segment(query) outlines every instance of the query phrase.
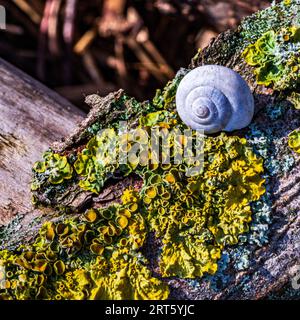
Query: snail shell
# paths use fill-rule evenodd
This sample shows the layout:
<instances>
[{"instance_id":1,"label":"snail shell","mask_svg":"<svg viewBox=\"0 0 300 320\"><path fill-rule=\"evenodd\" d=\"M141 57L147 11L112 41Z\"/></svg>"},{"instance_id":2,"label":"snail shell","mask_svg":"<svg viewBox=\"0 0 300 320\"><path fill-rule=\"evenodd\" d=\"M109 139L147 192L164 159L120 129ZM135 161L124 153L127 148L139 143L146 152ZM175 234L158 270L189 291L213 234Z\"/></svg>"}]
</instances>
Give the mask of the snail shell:
<instances>
[{"instance_id":1,"label":"snail shell","mask_svg":"<svg viewBox=\"0 0 300 320\"><path fill-rule=\"evenodd\" d=\"M253 117L254 111L254 99L249 87L245 80L236 72L226 67L215 65L206 65L194 69L187 74L181 81L178 87L176 95L176 103L177 111L180 117L185 124L195 130L204 130L204 133L213 133L221 131L234 131L245 127L249 125Z\"/></svg>"}]
</instances>

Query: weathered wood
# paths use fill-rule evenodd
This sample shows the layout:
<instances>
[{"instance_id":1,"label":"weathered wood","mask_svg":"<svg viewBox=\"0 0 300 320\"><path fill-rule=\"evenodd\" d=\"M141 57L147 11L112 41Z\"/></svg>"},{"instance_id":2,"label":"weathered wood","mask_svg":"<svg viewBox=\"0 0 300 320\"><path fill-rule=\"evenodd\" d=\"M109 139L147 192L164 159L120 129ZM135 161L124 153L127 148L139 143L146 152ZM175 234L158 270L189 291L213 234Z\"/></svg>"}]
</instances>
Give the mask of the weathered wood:
<instances>
[{"instance_id":1,"label":"weathered wood","mask_svg":"<svg viewBox=\"0 0 300 320\"><path fill-rule=\"evenodd\" d=\"M43 151L47 150L51 143L62 138L75 128L76 124L85 115L80 110L58 95L22 72L1 59L0 64L0 180L0 224L7 224L17 214L23 214L30 220L29 215L39 215L38 211L33 209L31 205L30 185L32 164L40 158Z\"/></svg>"},{"instance_id":2,"label":"weathered wood","mask_svg":"<svg viewBox=\"0 0 300 320\"><path fill-rule=\"evenodd\" d=\"M20 233L13 238L20 240L27 236L30 223L34 217L43 214L49 219L52 213L42 212L38 210L33 210L30 204L30 198L29 185L32 163L40 158L41 152L45 149L55 140L62 136L69 135L76 122L82 115L78 110L28 77L1 61L0 66L0 103L2 119L0 123L0 222L8 224L17 213L25 214L26 218L19 224L11 226L10 231ZM227 287L216 291L211 288L207 279L201 279L197 288L193 289L186 280L172 279L167 280L172 290L172 296L191 299L255 299L264 298L290 284L292 273L300 262L300 214L291 215L290 212L299 213L300 209L299 193L300 169L300 160L298 159L291 171L284 175L272 177L268 184L272 197L273 204L272 221L269 232L269 243L261 248L253 246L253 255L248 270L238 272L233 269L228 271L228 279ZM226 32L219 37L203 52L192 62L191 67L212 63L225 65L239 71L249 83L255 96L256 104L256 115L253 121L273 126L282 137L286 137L291 130L300 127L300 111L290 110L285 114L284 121L268 123L264 110L267 104L275 99L276 95L272 90L257 86L253 72L240 57L240 51L235 50L238 46L238 32ZM78 136L78 132L66 140L66 144L55 144L59 149L73 143Z\"/></svg>"}]
</instances>

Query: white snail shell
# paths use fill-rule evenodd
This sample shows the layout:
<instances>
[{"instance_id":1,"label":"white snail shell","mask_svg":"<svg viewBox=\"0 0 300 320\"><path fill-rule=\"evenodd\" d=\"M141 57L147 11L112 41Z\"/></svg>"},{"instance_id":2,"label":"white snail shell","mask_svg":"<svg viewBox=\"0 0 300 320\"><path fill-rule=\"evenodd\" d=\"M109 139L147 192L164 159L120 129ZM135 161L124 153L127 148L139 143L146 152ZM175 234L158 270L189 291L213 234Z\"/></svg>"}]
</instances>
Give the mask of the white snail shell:
<instances>
[{"instance_id":1,"label":"white snail shell","mask_svg":"<svg viewBox=\"0 0 300 320\"><path fill-rule=\"evenodd\" d=\"M244 128L249 125L253 117L254 111L254 99L249 87L245 80L236 72L228 68L217 65L206 65L194 69L187 74L181 81L178 87L176 95L176 103L177 111L180 117L185 124L195 130L204 130L204 133L213 133L221 131L232 131Z\"/></svg>"}]
</instances>

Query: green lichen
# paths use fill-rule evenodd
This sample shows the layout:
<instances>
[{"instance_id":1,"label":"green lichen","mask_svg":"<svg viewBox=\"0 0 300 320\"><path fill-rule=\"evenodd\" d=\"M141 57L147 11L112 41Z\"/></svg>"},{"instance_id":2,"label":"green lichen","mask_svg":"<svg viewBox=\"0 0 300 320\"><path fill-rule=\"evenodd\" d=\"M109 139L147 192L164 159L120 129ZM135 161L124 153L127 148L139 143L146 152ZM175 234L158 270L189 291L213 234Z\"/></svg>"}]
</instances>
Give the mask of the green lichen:
<instances>
[{"instance_id":1,"label":"green lichen","mask_svg":"<svg viewBox=\"0 0 300 320\"><path fill-rule=\"evenodd\" d=\"M205 142L205 157L203 174L195 177L186 178L179 167L166 170L157 169L145 180L145 184L141 192L151 228L156 231L156 235L162 237L164 245L160 265L161 271L164 276L177 276L185 278L201 277L206 272L213 274L217 269L217 262L225 245L237 244L239 235L248 231L251 218L250 202L258 200L265 191L263 185L264 181L260 176L263 170L262 161L258 159L246 145L246 140L222 134L215 138L207 138ZM155 174L163 177L162 181L153 185L152 178ZM150 187L155 190L150 198L147 192Z\"/></svg>"},{"instance_id":2,"label":"green lichen","mask_svg":"<svg viewBox=\"0 0 300 320\"><path fill-rule=\"evenodd\" d=\"M265 33L253 44L247 47L243 54L244 59L250 66L254 66L255 68L256 79L258 84L267 86L272 85L274 89L278 90L291 89L296 88L299 82L300 76L300 71L298 66L300 55L300 28L296 27L288 27L276 32L272 30Z\"/></svg>"},{"instance_id":3,"label":"green lichen","mask_svg":"<svg viewBox=\"0 0 300 320\"><path fill-rule=\"evenodd\" d=\"M79 186L83 189L96 193L100 193L106 181L116 175L127 175L135 171L141 170L148 162L148 149L150 149L151 140L143 144L141 139L148 139L148 133L144 131L138 131L139 128L149 128L149 136L150 134L150 128L156 125L169 126L177 123L175 112L171 112L164 110L153 112L139 118L139 125L133 134L132 131L121 133L117 137L117 132L112 128L101 131L96 135L90 139L83 150L77 154L77 159L74 164L74 168L80 179ZM137 141L143 146L147 146L147 150L140 150L135 157L128 158L128 163L120 165L119 156L120 152L127 150L128 153ZM144 163L140 160L142 156L146 157L146 161ZM164 123L168 120L170 124Z\"/></svg>"},{"instance_id":4,"label":"green lichen","mask_svg":"<svg viewBox=\"0 0 300 320\"><path fill-rule=\"evenodd\" d=\"M136 173L143 179L142 188L124 190L121 204L102 209L93 208L74 218L55 223L49 222L44 225L34 243L12 251L2 251L0 260L8 271L0 286L4 287L0 293L2 298L21 299L45 298L50 299L156 299L167 298L169 291L160 279L152 277L146 260L141 253L149 231L153 231L163 241L159 256L160 275L195 279L187 281L196 287L203 279L211 281L211 285L217 287L221 281L224 289L230 277L225 271L231 261L237 271L248 269L254 246L261 246L267 243L272 206L270 190L265 191L264 184L268 186L270 177L289 171L294 163L293 153L286 153L286 137L276 137L276 129L255 123L251 125L245 139L224 134L205 139L204 170L198 176L188 177L184 174L188 164L174 165L152 165L132 162L124 166L109 163L109 155L103 148L102 157L95 151L111 142L99 131L106 127L118 129L118 120L130 120L136 126L149 128L155 126L168 129L178 125L185 129L175 111L175 93L182 76L190 70L184 70L163 90L159 90L153 101L142 104L124 94L112 107L121 113L111 121L109 115L87 128L88 135L79 148L68 155L68 163L73 171L71 179L63 178L61 184L50 183L50 170L43 171L43 164L39 164L34 172L34 190L47 185L46 195L70 182L77 184L83 189L99 194L110 178ZM295 88L298 84L298 27L300 19L299 0L280 2L245 20L237 31L224 36L217 54L210 55L209 49L205 52L206 56L198 55L203 63L227 63L228 59L246 49L243 56L256 70L258 83L280 90ZM286 111L280 106L271 104L265 109L270 121L278 120ZM288 145L296 151L300 150L300 135L297 131L290 134ZM289 99L297 106L299 100L298 93L292 92ZM130 131L126 136L129 150L134 142ZM262 162L264 158L264 174ZM246 275L244 282L249 280Z\"/></svg>"},{"instance_id":5,"label":"green lichen","mask_svg":"<svg viewBox=\"0 0 300 320\"><path fill-rule=\"evenodd\" d=\"M171 81L169 81L165 88L162 90L158 89L154 98L152 102L152 104L156 110L157 109L173 110L175 106L175 97L178 85L183 77L183 76L189 71L185 69L181 69L176 75L176 77Z\"/></svg>"},{"instance_id":6,"label":"green lichen","mask_svg":"<svg viewBox=\"0 0 300 320\"><path fill-rule=\"evenodd\" d=\"M149 300L166 299L169 293L168 287L158 279L152 277L145 258L138 251L145 241L146 231L145 221L139 210L138 203L132 201L130 205L126 204L112 206L106 209L90 209L77 218L69 219L57 223L49 222L45 223L41 229L33 244L27 246L23 245L13 252L5 250L0 251L0 267L5 270L0 279L0 299L48 299L52 300L69 299L145 299Z\"/></svg>"},{"instance_id":7,"label":"green lichen","mask_svg":"<svg viewBox=\"0 0 300 320\"><path fill-rule=\"evenodd\" d=\"M88 126L81 135L81 138L87 140L98 134L102 130L108 128L113 128L117 130L119 129L119 121L128 121L129 126L136 121L139 117L148 113L156 110L156 109L152 102L147 101L141 102L138 101L134 98L129 96L123 92L117 97L115 97L114 101L110 102L110 112L100 119L95 119L95 122ZM102 99L99 97L100 101Z\"/></svg>"},{"instance_id":8,"label":"green lichen","mask_svg":"<svg viewBox=\"0 0 300 320\"><path fill-rule=\"evenodd\" d=\"M112 129L107 131L101 135L97 135L90 139L85 148L77 155L77 159L74 164L75 172L82 178L79 182L79 186L85 190L88 190L97 193L99 193L104 185L105 182L109 177L114 170L113 161L111 152L109 152L109 147L115 143L116 136L115 131ZM107 150L102 148L103 145L108 146Z\"/></svg>"},{"instance_id":9,"label":"green lichen","mask_svg":"<svg viewBox=\"0 0 300 320\"><path fill-rule=\"evenodd\" d=\"M287 97L288 102L289 100L295 108L296 109L300 109L300 94L296 92L292 92L288 98Z\"/></svg>"},{"instance_id":10,"label":"green lichen","mask_svg":"<svg viewBox=\"0 0 300 320\"><path fill-rule=\"evenodd\" d=\"M300 153L300 130L297 129L290 133L288 137L288 143L289 147L297 153Z\"/></svg>"},{"instance_id":11,"label":"green lichen","mask_svg":"<svg viewBox=\"0 0 300 320\"><path fill-rule=\"evenodd\" d=\"M59 154L48 151L43 154L43 161L39 161L35 163L33 167L33 171L35 175L31 186L31 190L36 190L42 185L38 178L38 174L43 174L43 181L47 180L51 184L56 185L60 184L66 180L70 180L73 175L73 170L72 166L68 162L67 157Z\"/></svg>"},{"instance_id":12,"label":"green lichen","mask_svg":"<svg viewBox=\"0 0 300 320\"><path fill-rule=\"evenodd\" d=\"M189 167L188 163L166 165L162 164L153 165L148 162L128 165L132 170L140 175L144 182L142 189L138 192L132 189L125 190L121 199L123 205L113 205L105 209L90 209L78 218L71 219L58 223L49 222L44 225L34 243L28 246L22 246L14 252L2 251L0 261L10 276L3 284L2 298L9 299L138 299L159 299L168 297L168 289L160 280L153 278L146 266L147 262L139 252L144 243L148 228L153 231L162 239L163 245L159 264L162 277L175 276L183 278L193 278L216 273L218 266L218 261L225 246L239 243L239 236L247 232L252 218L250 203L258 200L264 192L264 179L260 177L263 170L262 160L256 157L244 138L232 137L223 133L216 137L207 137L205 141L204 171L195 176L187 176L186 171ZM78 174L80 187L94 192L99 193L107 178L107 173L112 172L110 155L98 150L113 142L114 130L110 128L105 135L97 135L90 139L84 149L77 154L77 159L74 164L74 172ZM183 126L174 112L164 110L153 113L140 118L140 126L147 130L154 127L171 129L177 125ZM35 168L44 172L44 167L36 164Z\"/></svg>"},{"instance_id":13,"label":"green lichen","mask_svg":"<svg viewBox=\"0 0 300 320\"><path fill-rule=\"evenodd\" d=\"M132 114L123 113L109 125L109 129L102 131L102 123L96 122L88 129L89 138L67 156L48 152L42 162L35 164L33 189L36 193L45 184L62 189L67 181L97 195L102 191L109 179L134 173L141 177L143 184L139 189L126 189L121 198L122 204L114 204L104 209L92 208L74 218L44 224L34 242L13 251L0 251L0 264L5 268L7 276L1 281L4 289L0 290L0 296L5 299L162 299L168 298L169 290L162 280L152 277L147 261L141 253L148 232L153 231L162 241L162 249L159 256L160 274L164 277L174 276L187 279L216 274L225 248L238 244L251 228L253 216L251 204L258 201L265 192L262 159L255 155L245 139L223 133L214 137L206 137L204 143L204 167L195 175L186 175L192 166L185 160L179 164L174 163L176 141L168 138L171 149L171 163L152 163L148 160L159 157L149 149L150 140L143 141L145 132L148 137L152 129L158 129L163 135L165 129L187 129L175 111L175 98L177 86L187 70L182 70L167 86L163 91L158 91L153 101L148 103L146 109L139 113L141 106L137 101L132 108L140 115L134 119L128 131L120 133L116 140L117 120L127 120ZM138 141L142 147L137 153L135 158L130 158L126 164L120 164L116 157L123 148L130 151ZM119 110L134 101L125 95L113 108ZM144 129L143 134L138 135L130 129ZM180 141L183 145L189 142L182 136ZM167 156L163 149L162 160ZM48 188L43 196L53 189ZM190 139L195 138L195 131Z\"/></svg>"},{"instance_id":14,"label":"green lichen","mask_svg":"<svg viewBox=\"0 0 300 320\"><path fill-rule=\"evenodd\" d=\"M275 2L269 7L264 10L258 12L253 15L248 17L243 20L239 28L240 36L243 40L244 44L247 45L251 44L261 37L265 33L272 30L276 32L283 28L287 28L293 25L299 25L300 14L299 7L300 3L299 0L292 0L290 1L280 1L275 4Z\"/></svg>"},{"instance_id":15,"label":"green lichen","mask_svg":"<svg viewBox=\"0 0 300 320\"><path fill-rule=\"evenodd\" d=\"M226 244L237 244L238 236L248 231L248 224L251 220L251 212L249 203L258 199L264 193L263 180L259 175L263 170L262 161L257 158L246 144L246 140L221 134L218 138L207 138L205 144L205 154L209 155L205 158L204 174L188 178L184 175L187 169L187 164L175 165L167 165L160 164L153 166L146 161L144 165L140 163L131 163L131 169L139 174L144 181L144 185L140 192L143 211L152 230L156 231L157 236L163 236L164 245L160 265L163 276L175 275L186 278L201 276L206 272L214 273L217 267L216 263L220 256L221 250ZM141 118L140 123L151 126L157 125L163 128L171 128L178 123L171 112L153 112ZM88 162L88 156L83 163L79 155L75 168L77 173L82 174L83 170L93 173L96 167L94 160L90 162L91 169L86 170L83 164ZM125 191L123 198L124 203L130 204L132 193ZM95 145L95 139L88 143L88 151ZM104 170L99 172L100 178L93 180L97 182L103 179ZM106 155L104 159L111 163Z\"/></svg>"}]
</instances>

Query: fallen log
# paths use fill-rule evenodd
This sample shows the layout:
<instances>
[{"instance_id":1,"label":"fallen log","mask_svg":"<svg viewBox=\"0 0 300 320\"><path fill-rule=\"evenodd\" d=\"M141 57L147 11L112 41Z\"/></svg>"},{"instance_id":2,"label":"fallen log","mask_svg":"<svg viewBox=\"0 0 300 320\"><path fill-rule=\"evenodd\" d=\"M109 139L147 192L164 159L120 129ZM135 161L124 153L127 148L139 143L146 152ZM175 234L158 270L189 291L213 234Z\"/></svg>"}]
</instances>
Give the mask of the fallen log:
<instances>
[{"instance_id":1,"label":"fallen log","mask_svg":"<svg viewBox=\"0 0 300 320\"><path fill-rule=\"evenodd\" d=\"M186 299L257 299L279 297L299 297L299 293L292 284L292 280L299 268L300 260L300 247L299 184L300 179L299 156L287 152L287 136L293 130L300 127L300 112L294 109L286 100L287 96L257 84L253 68L246 64L241 55L246 45L258 39L264 32L271 29L278 30L283 26L287 27L299 19L300 11L297 1L289 7L281 4L247 20L238 30L223 33L193 59L190 68L206 64L220 64L238 71L248 82L255 96L256 108L252 129L243 129L237 134L251 137L255 128L264 135L267 130L265 138L270 140L267 152L271 160L266 157L264 162L268 164L267 173L268 201L271 201L270 221L263 224L268 230L268 239L257 244L252 241L243 246L248 253L246 266L236 267L236 261L240 265L242 260L235 260L230 250L228 254L231 258L222 271L222 264L219 265L220 273L213 278L203 277L194 282L181 279L164 279L171 288L171 297ZM105 123L108 116L111 122L121 114L112 109L112 103L121 93L112 94L103 99L94 95L89 102L94 106L89 116L70 137L76 122L83 116L77 109L46 89L36 82L2 61L0 65L0 82L3 89L0 94L1 115L4 120L0 124L0 177L3 182L0 187L0 201L1 223L5 226L0 229L1 248L15 248L19 243L30 240L35 234L39 223L32 223L38 217L43 217L42 221L57 219L53 215L53 211L48 209L34 209L30 204L29 186L32 163L40 158L40 154L53 142L63 136L69 136L65 141L52 145L59 151L65 150L79 143L85 136L85 129L99 119ZM256 29L260 22L276 14L279 15L264 29ZM270 110L278 107L283 112L277 117ZM105 188L96 199L90 200L97 202L103 193L105 197L109 192ZM287 159L293 156L294 161L285 166ZM278 162L282 164L276 172L273 168ZM218 282L216 286L212 286L212 281ZM253 146L258 147L254 138ZM258 226L253 223L253 230Z\"/></svg>"},{"instance_id":2,"label":"fallen log","mask_svg":"<svg viewBox=\"0 0 300 320\"><path fill-rule=\"evenodd\" d=\"M41 153L45 151L53 141L58 140L69 133L84 116L83 112L55 93L3 60L1 58L0 63L0 112L1 116L0 133L0 175L1 179L0 192L0 223L4 226L17 216L25 216L28 222L35 216L41 215L40 211L33 208L31 204L30 184L32 163L40 159Z\"/></svg>"}]
</instances>

